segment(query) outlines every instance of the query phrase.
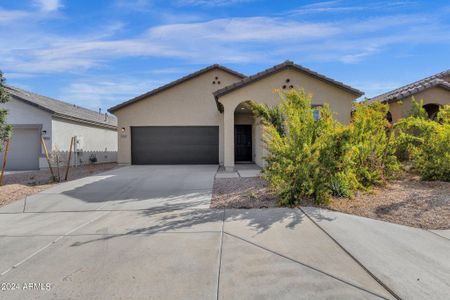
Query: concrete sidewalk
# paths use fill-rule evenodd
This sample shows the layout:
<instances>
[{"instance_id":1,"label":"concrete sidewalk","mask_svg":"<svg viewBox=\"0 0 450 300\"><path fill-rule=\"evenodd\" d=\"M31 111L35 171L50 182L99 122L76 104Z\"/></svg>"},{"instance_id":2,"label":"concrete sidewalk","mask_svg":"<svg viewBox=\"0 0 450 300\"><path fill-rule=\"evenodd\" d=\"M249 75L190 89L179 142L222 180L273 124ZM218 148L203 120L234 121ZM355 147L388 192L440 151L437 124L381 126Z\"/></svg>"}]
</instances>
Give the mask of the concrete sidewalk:
<instances>
[{"instance_id":1,"label":"concrete sidewalk","mask_svg":"<svg viewBox=\"0 0 450 300\"><path fill-rule=\"evenodd\" d=\"M3 292L7 299L22 299L29 296L36 299L59 298L89 299L146 298L168 299L181 298L195 299L266 298L289 299L325 298L342 299L392 299L391 295L299 211L294 209L234 210L187 209L171 211L158 211L151 208L147 210L25 213L0 216L0 252L8 254L0 256L1 278L3 282L38 282L51 284L51 291L13 291Z\"/></svg>"},{"instance_id":2,"label":"concrete sidewalk","mask_svg":"<svg viewBox=\"0 0 450 300\"><path fill-rule=\"evenodd\" d=\"M366 218L310 207L302 208L310 217L378 278L395 292L401 299L449 299L450 291L450 240L429 231Z\"/></svg>"}]
</instances>

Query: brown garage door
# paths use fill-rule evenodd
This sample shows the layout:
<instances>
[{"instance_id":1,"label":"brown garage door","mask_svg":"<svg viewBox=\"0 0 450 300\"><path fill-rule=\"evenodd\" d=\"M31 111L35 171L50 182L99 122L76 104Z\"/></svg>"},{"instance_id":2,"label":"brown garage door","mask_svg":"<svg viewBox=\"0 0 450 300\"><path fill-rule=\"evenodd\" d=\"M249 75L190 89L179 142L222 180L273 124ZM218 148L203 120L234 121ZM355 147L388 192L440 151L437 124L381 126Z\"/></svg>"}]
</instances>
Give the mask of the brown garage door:
<instances>
[{"instance_id":1,"label":"brown garage door","mask_svg":"<svg viewBox=\"0 0 450 300\"><path fill-rule=\"evenodd\" d=\"M218 164L219 142L219 126L148 126L146 127L131 127L132 162L134 164Z\"/></svg>"}]
</instances>

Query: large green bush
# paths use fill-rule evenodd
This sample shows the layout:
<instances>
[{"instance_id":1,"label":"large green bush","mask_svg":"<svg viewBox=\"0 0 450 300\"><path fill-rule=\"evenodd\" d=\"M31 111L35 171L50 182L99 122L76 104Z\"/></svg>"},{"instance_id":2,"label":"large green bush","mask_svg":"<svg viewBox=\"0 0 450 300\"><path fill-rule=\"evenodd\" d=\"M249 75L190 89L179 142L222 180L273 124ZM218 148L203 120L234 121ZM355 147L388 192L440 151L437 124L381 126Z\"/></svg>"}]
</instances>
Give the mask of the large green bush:
<instances>
[{"instance_id":1,"label":"large green bush","mask_svg":"<svg viewBox=\"0 0 450 300\"><path fill-rule=\"evenodd\" d=\"M367 188L385 182L386 179L394 175L401 169L395 154L395 137L390 124L386 117L388 112L388 105L378 102L369 103L366 101L355 104L352 121L349 126L351 132L352 160L354 164L354 171L361 188Z\"/></svg>"},{"instance_id":2,"label":"large green bush","mask_svg":"<svg viewBox=\"0 0 450 300\"><path fill-rule=\"evenodd\" d=\"M281 93L281 103L274 108L263 104L251 103L252 110L264 125L264 141L269 153L265 158L268 164L264 171L264 175L278 194L282 205L296 205L306 198L313 198L317 203L326 202L332 195L350 198L356 189L367 189L373 186L382 184L402 170L399 160L410 160L424 180L439 180L450 181L450 106L442 107L435 120L429 120L421 102L417 102L413 99L414 104L409 117L402 119L393 125L387 121L388 105L377 102L363 102L355 104L351 124L343 125L335 121L328 106L317 108L311 108L311 97L306 95L304 90ZM314 109L319 109L320 118L316 120L314 116Z\"/></svg>"},{"instance_id":3,"label":"large green bush","mask_svg":"<svg viewBox=\"0 0 450 300\"><path fill-rule=\"evenodd\" d=\"M412 99L413 107L409 116L400 120L394 125L398 134L397 143L397 153L403 160L410 161L415 169L424 180L435 180L450 181L450 106L445 106L441 108L435 120L429 120L423 107L423 101L418 102Z\"/></svg>"},{"instance_id":4,"label":"large green bush","mask_svg":"<svg viewBox=\"0 0 450 300\"><path fill-rule=\"evenodd\" d=\"M319 203L327 201L331 195L349 197L355 189L364 188L383 182L387 176L398 170L398 164L394 154L393 143L390 134L389 124L386 120L387 106L379 103L370 105L366 103L357 106L353 118L353 124L345 126L335 121L328 106L316 108L311 108L311 97L307 96L303 90L299 91L292 90L281 94L281 103L276 107L271 108L265 105L252 102L251 105L255 115L261 119L265 128L264 141L269 152L265 158L268 164L264 171L264 175L278 194L283 205L297 205L305 198L313 198ZM319 109L320 117L317 121L314 117L314 109Z\"/></svg>"},{"instance_id":5,"label":"large green bush","mask_svg":"<svg viewBox=\"0 0 450 300\"><path fill-rule=\"evenodd\" d=\"M276 190L283 205L293 205L300 202L302 198L311 196L320 201L326 199L331 192L329 186L333 179L339 171L340 161L335 159L334 149L330 148L330 143L340 143L334 139L335 133L334 129L335 125L328 107L320 108L321 118L315 121L311 104L311 99L303 91L297 92L293 91L281 95L282 99L281 104L274 108L255 103L251 104L256 116L260 117L265 125L265 133L264 140L269 151L269 155L266 158L268 165L265 170L264 175Z\"/></svg>"}]
</instances>

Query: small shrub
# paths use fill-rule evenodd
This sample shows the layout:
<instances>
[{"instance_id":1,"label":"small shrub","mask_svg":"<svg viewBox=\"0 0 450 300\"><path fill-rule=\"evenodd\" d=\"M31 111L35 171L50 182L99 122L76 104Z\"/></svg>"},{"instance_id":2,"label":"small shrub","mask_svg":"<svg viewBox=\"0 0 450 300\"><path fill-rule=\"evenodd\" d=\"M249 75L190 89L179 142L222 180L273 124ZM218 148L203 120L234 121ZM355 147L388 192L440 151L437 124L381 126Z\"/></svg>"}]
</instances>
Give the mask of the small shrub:
<instances>
[{"instance_id":1,"label":"small shrub","mask_svg":"<svg viewBox=\"0 0 450 300\"><path fill-rule=\"evenodd\" d=\"M410 116L400 120L394 125L398 133L397 146L397 153L401 154L403 159L412 163L413 167L420 175L425 180L435 180L450 181L450 106L446 106L442 107L435 120L428 119L427 115L422 113L417 113L422 109L423 101L418 102L413 99L413 108Z\"/></svg>"},{"instance_id":2,"label":"small shrub","mask_svg":"<svg viewBox=\"0 0 450 300\"><path fill-rule=\"evenodd\" d=\"M53 176L50 176L50 181L55 182L61 182L61 169L63 165L63 162L62 153L57 146L55 146L54 151L51 152L49 156L50 162L53 172Z\"/></svg>"},{"instance_id":3,"label":"small shrub","mask_svg":"<svg viewBox=\"0 0 450 300\"><path fill-rule=\"evenodd\" d=\"M97 158L95 154L91 154L89 157L89 160L91 164L93 164L97 162Z\"/></svg>"},{"instance_id":4,"label":"small shrub","mask_svg":"<svg viewBox=\"0 0 450 300\"><path fill-rule=\"evenodd\" d=\"M252 200L256 200L257 198L257 194L253 191L252 191L248 193L248 198Z\"/></svg>"}]
</instances>

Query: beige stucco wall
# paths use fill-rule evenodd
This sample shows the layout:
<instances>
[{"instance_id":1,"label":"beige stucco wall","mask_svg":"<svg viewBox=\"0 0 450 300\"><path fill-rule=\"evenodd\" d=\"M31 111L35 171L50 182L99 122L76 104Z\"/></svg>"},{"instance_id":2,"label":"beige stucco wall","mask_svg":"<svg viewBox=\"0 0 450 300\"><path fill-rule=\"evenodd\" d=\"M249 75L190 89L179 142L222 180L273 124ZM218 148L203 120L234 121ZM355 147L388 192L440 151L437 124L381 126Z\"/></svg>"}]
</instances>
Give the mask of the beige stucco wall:
<instances>
[{"instance_id":1,"label":"beige stucco wall","mask_svg":"<svg viewBox=\"0 0 450 300\"><path fill-rule=\"evenodd\" d=\"M253 100L260 103L264 103L273 106L280 102L280 98L278 93L274 92L274 89L279 89L284 85L292 85L298 89L302 88L313 97L312 104L329 104L330 108L334 113L336 119L344 124L350 122L350 115L353 102L358 96L351 93L337 86L318 79L297 70L288 69L279 72L234 91L219 98L224 107L224 163L226 167L231 169L234 165L234 112L236 107L244 101ZM255 162L259 165L263 165L264 148L261 140L262 128L254 128L257 135L255 143ZM286 79L290 79L290 83L285 83Z\"/></svg>"},{"instance_id":2,"label":"beige stucco wall","mask_svg":"<svg viewBox=\"0 0 450 300\"><path fill-rule=\"evenodd\" d=\"M89 155L94 154L97 158L97 163L113 162L117 162L117 152L118 148L117 143L117 130L94 126L57 118L53 118L52 123L52 135L51 148L47 149L50 151L60 151L65 158L70 146L70 141L73 136L77 137L81 144L76 148L80 148L83 151L77 151L76 156L72 155L72 163L81 164L89 164Z\"/></svg>"},{"instance_id":3,"label":"beige stucco wall","mask_svg":"<svg viewBox=\"0 0 450 300\"><path fill-rule=\"evenodd\" d=\"M131 136L130 127L136 126L219 126L219 162L223 163L223 145L222 116L218 110L214 99L213 92L228 85L240 80L240 78L227 72L217 69L212 70L159 93L124 107L114 112L118 119L118 149L119 147L118 159L118 163L131 164ZM212 83L217 75L220 85ZM121 133L121 128L125 128L125 133Z\"/></svg>"},{"instance_id":4,"label":"beige stucco wall","mask_svg":"<svg viewBox=\"0 0 450 300\"><path fill-rule=\"evenodd\" d=\"M450 91L440 87L434 87L408 97L400 101L394 102L389 104L389 110L392 115L393 122L395 122L399 119L406 116L410 112L412 105L411 97L415 97L418 101L422 99L424 104L431 104L450 105Z\"/></svg>"}]
</instances>

